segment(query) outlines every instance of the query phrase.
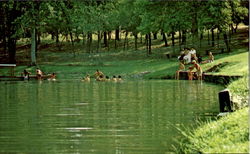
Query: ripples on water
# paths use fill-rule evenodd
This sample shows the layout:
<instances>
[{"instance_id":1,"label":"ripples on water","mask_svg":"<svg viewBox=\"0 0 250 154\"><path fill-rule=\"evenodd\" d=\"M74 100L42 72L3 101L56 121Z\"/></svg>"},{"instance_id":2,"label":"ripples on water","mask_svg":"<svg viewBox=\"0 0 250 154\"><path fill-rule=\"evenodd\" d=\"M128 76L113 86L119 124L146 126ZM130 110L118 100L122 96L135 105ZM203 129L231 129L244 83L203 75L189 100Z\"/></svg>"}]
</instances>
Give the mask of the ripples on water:
<instances>
[{"instance_id":1,"label":"ripples on water","mask_svg":"<svg viewBox=\"0 0 250 154\"><path fill-rule=\"evenodd\" d=\"M182 138L175 127L183 126L187 127L195 123L196 118L203 118L207 115L212 115L218 112L218 105L217 94L221 87L209 84L202 84L195 81L191 82L185 81L165 81L161 80L153 81L126 81L122 83L102 82L92 82L88 83L66 80L68 81L47 82L49 81L37 82L0 82L0 152L6 153L10 152L27 153L107 153L162 153L173 151L172 145L176 143L172 140L179 140Z\"/></svg>"}]
</instances>

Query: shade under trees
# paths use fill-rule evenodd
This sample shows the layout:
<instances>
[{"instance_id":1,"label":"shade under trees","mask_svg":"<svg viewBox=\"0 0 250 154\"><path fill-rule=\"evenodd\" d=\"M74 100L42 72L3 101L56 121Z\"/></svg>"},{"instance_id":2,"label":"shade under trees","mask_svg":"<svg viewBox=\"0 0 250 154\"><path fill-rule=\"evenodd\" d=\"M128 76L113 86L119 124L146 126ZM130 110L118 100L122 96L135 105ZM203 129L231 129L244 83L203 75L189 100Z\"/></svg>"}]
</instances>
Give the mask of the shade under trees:
<instances>
[{"instance_id":1,"label":"shade under trees","mask_svg":"<svg viewBox=\"0 0 250 154\"><path fill-rule=\"evenodd\" d=\"M227 51L230 52L230 35L236 31L239 23L243 22L248 25L248 1L242 0L232 0L219 1L215 0L199 1L164 1L142 0L111 0L97 1L94 0L90 1L0 1L0 14L1 18L0 23L0 48L8 55L10 63L15 63L16 43L20 38L30 38L32 46L31 55L32 59L31 64L36 64L35 57L37 50L37 46L40 42L41 35L51 35L51 37L57 44L60 51L60 35L62 40L70 40L73 47L76 42L82 42L86 47L86 52L99 52L101 47L109 48L109 42L111 38L111 33L115 33L115 48L117 47L117 43L120 39L121 33L126 37L123 44L125 50L128 43L127 35L131 34L134 38L135 50L137 50L138 38L138 34L144 35L147 54L152 54L151 47L151 41L153 37L157 38L157 33L161 34L166 47L168 45L167 36L171 36L171 44L173 48L173 52L176 52L175 35L179 33L179 49L186 46L187 35L191 35L194 43L198 40L202 38L204 31L210 31L212 41L210 46L215 46L215 29L223 36ZM97 46L93 47L93 36L97 36Z\"/></svg>"}]
</instances>

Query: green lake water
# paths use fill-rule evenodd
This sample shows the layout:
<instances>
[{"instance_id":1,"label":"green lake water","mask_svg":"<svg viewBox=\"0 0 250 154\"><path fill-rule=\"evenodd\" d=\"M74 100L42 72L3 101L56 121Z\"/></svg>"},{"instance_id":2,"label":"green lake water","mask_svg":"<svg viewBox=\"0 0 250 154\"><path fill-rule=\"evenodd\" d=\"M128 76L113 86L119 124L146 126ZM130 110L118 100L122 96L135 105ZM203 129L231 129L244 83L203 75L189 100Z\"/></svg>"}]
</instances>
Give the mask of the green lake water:
<instances>
[{"instance_id":1,"label":"green lake water","mask_svg":"<svg viewBox=\"0 0 250 154\"><path fill-rule=\"evenodd\" d=\"M121 83L105 82L97 82L95 81L88 83L70 80L61 80L53 82L45 81L29 81L25 82L19 81L11 81L0 82L0 153L85 153L114 153L118 154L135 153L165 153L173 151L173 147L182 137L175 127L188 127L196 124L196 120L209 118L219 112L218 98L218 92L223 88L214 84L201 83L197 81L152 80L146 81L125 81Z\"/></svg>"}]
</instances>

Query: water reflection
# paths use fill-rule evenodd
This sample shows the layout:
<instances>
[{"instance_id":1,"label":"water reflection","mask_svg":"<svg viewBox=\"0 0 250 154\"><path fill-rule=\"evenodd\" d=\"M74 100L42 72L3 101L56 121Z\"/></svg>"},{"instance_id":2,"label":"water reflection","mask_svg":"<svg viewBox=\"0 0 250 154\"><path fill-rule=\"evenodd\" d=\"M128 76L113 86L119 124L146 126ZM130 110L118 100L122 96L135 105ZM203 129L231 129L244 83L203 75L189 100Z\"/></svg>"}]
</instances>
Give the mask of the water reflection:
<instances>
[{"instance_id":1,"label":"water reflection","mask_svg":"<svg viewBox=\"0 0 250 154\"><path fill-rule=\"evenodd\" d=\"M196 118L206 114L212 114L218 112L217 93L221 88L217 86L198 82L180 81L127 81L122 83L104 82L93 82L87 83L73 81L52 82L42 81L42 83L32 82L0 82L0 152L9 152L32 153L36 152L47 153L150 153L164 153L172 150L173 139L177 139L181 137L173 126L183 125L188 126L194 123Z\"/></svg>"}]
</instances>

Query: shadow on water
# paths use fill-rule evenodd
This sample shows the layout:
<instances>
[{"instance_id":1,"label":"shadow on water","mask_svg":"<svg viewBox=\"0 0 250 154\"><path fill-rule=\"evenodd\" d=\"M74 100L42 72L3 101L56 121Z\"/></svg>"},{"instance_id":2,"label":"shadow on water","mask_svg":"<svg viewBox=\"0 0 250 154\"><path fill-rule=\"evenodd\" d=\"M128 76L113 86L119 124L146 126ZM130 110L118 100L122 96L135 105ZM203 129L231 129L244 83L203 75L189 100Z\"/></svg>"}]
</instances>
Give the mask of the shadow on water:
<instances>
[{"instance_id":1,"label":"shadow on water","mask_svg":"<svg viewBox=\"0 0 250 154\"><path fill-rule=\"evenodd\" d=\"M51 82L47 81L37 82L0 82L0 152L14 152L27 153L40 152L45 153L49 152L54 153L164 153L169 151L173 151L172 146L175 140L181 137L178 131L173 126L183 125L187 127L194 125L196 119L205 119L218 113L218 102L217 93L223 88L215 85L202 83L195 81L191 82L187 81L159 80L141 81L126 81L121 83L105 82L92 82L88 83L69 80L56 82Z\"/></svg>"}]
</instances>

